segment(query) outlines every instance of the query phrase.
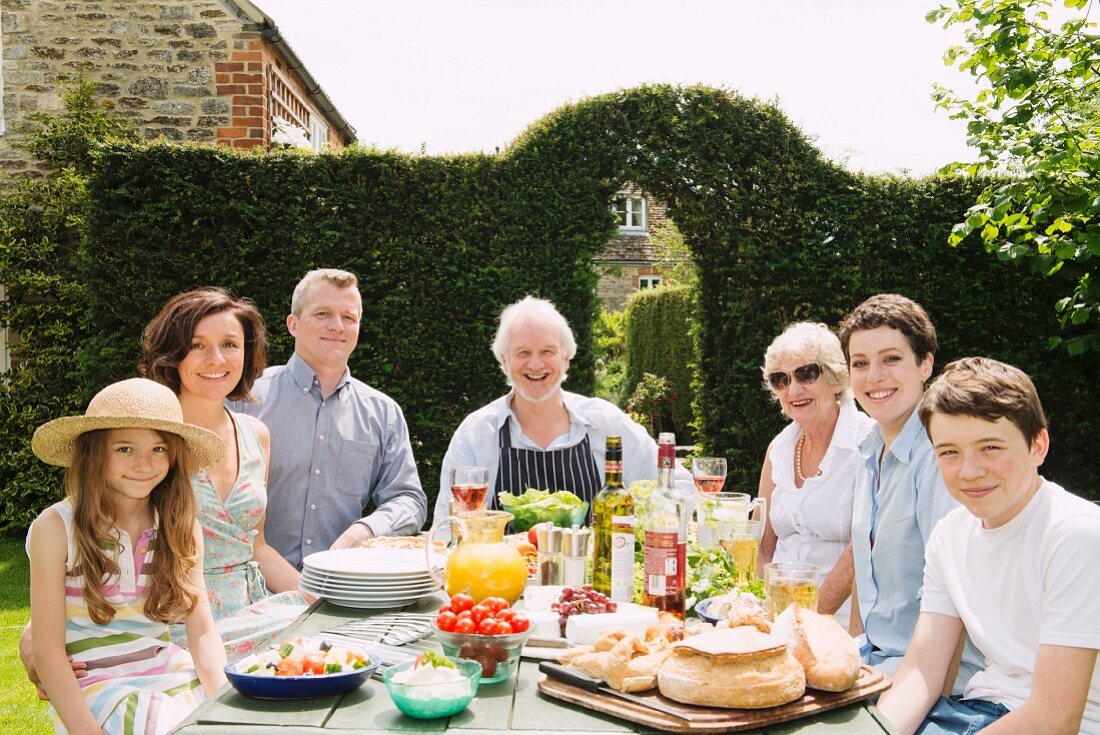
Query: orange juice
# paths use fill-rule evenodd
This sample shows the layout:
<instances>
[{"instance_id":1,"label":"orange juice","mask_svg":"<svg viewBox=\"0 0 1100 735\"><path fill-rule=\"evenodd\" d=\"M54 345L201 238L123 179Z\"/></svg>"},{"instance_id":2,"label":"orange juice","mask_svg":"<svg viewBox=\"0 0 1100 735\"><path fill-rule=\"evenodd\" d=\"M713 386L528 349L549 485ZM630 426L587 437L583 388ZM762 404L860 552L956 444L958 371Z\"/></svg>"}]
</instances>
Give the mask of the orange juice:
<instances>
[{"instance_id":1,"label":"orange juice","mask_svg":"<svg viewBox=\"0 0 1100 735\"><path fill-rule=\"evenodd\" d=\"M445 578L446 590L450 596L464 591L478 601L491 596L502 597L514 604L522 594L527 579L527 564L521 553L505 542L483 542L469 541L460 545L451 555L446 564Z\"/></svg>"}]
</instances>

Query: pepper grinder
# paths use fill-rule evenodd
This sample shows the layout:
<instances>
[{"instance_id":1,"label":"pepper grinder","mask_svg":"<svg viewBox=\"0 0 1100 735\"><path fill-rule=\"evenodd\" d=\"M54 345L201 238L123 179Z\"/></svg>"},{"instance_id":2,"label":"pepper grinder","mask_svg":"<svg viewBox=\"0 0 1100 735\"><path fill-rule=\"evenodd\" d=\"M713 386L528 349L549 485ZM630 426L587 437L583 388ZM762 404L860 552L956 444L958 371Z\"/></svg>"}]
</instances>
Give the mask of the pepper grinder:
<instances>
[{"instance_id":1,"label":"pepper grinder","mask_svg":"<svg viewBox=\"0 0 1100 735\"><path fill-rule=\"evenodd\" d=\"M571 529L563 529L563 567L564 575L563 584L570 587L583 586L586 582L586 566L588 558L591 530L574 525Z\"/></svg>"},{"instance_id":2,"label":"pepper grinder","mask_svg":"<svg viewBox=\"0 0 1100 735\"><path fill-rule=\"evenodd\" d=\"M538 570L537 579L539 585L561 585L563 560L562 553L562 529L555 526L549 521L535 526L538 549L537 560Z\"/></svg>"}]
</instances>

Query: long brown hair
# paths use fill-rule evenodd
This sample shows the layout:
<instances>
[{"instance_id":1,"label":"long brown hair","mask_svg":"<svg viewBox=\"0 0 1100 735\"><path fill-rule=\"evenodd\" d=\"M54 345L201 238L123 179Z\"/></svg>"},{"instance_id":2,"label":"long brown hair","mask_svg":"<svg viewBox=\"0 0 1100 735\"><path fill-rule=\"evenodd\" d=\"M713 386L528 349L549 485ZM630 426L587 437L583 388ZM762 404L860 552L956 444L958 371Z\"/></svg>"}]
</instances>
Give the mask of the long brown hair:
<instances>
[{"instance_id":1,"label":"long brown hair","mask_svg":"<svg viewBox=\"0 0 1100 735\"><path fill-rule=\"evenodd\" d=\"M173 296L156 316L145 327L141 341L143 357L138 369L140 374L170 388L179 396L182 387L177 367L190 350L194 332L199 322L206 317L224 312L232 313L241 325L244 335L244 363L242 377L226 398L235 401L252 401L250 391L254 382L263 372L267 363L267 342L264 321L254 303L246 298L237 298L225 289L214 287L196 289Z\"/></svg>"},{"instance_id":2,"label":"long brown hair","mask_svg":"<svg viewBox=\"0 0 1100 735\"><path fill-rule=\"evenodd\" d=\"M113 526L117 511L112 490L105 480L109 454L108 429L85 432L76 439L73 461L65 475L66 488L74 509L73 531L75 554L73 574L83 575L83 596L92 620L100 626L113 620L116 610L104 597L101 586L107 580L118 575L119 531ZM182 438L169 432L156 432L168 445L169 473L152 491L148 500L158 516L153 559L144 573L148 580L144 613L151 619L166 623L177 622L191 612L198 602L198 591L188 577L198 562L193 529L195 518L195 502Z\"/></svg>"}]
</instances>

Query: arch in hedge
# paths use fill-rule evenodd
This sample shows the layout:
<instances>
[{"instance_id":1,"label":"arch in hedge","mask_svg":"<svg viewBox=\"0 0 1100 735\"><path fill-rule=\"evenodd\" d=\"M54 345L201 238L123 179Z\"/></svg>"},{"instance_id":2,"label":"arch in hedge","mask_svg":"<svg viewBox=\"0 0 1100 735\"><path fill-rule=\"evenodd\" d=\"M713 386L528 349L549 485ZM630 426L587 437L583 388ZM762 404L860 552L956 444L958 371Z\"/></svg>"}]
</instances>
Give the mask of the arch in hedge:
<instances>
[{"instance_id":1,"label":"arch in hedge","mask_svg":"<svg viewBox=\"0 0 1100 735\"><path fill-rule=\"evenodd\" d=\"M644 86L570 104L538 120L501 154L429 157L374 150L350 150L338 155L248 154L210 147L158 144L114 146L100 154L89 188L83 247L75 259L85 307L77 318L78 383L88 395L108 381L133 374L141 328L171 294L200 285L221 284L257 300L271 328L272 361L288 357L292 340L281 330L294 283L308 267L343 266L359 274L365 307L359 346L351 360L352 372L394 396L406 411L425 489L434 496L439 464L452 432L466 414L501 394L505 385L488 348L500 308L529 292L554 299L576 330L579 348L567 387L588 393L593 382L592 323L598 308L592 262L615 230L608 203L626 180L666 202L699 267L697 419L705 450L730 458L731 488L752 491L766 446L783 421L760 386L758 365L767 344L789 320L811 319L832 324L870 293L897 289L923 302L943 330L940 359L975 352L991 353L1025 367L1035 376L1050 413L1062 420L1065 456L1084 456L1100 416L1092 391L1100 367L1047 352L1046 339L1056 331L1049 283L988 258L980 246L949 249L945 235L985 183L969 180L854 176L827 161L777 107L706 87ZM25 444L0 473L0 481L18 485L21 466L35 461ZM18 492L47 501L55 492L38 485ZM1096 472L1080 467L1078 488L1096 485ZM1019 323L1034 324L1033 332L1019 334ZM32 424L18 430L29 440Z\"/></svg>"},{"instance_id":2,"label":"arch in hedge","mask_svg":"<svg viewBox=\"0 0 1100 735\"><path fill-rule=\"evenodd\" d=\"M699 356L695 418L705 451L730 458L730 487L754 493L766 447L784 421L762 386L759 367L768 344L790 321L813 320L835 326L847 312L872 293L896 291L922 302L940 329L939 365L966 354L988 354L1021 366L1033 375L1052 420L1063 424L1062 445L1048 458L1047 468L1084 492L1095 484L1096 474L1077 460L1098 427L1100 400L1088 389L1100 376L1100 364L1049 351L1048 340L1060 330L1050 305L1058 298L1054 285L1040 275L988 257L974 237L957 249L947 246L947 234L989 181L980 179L930 177L922 179L852 174L828 161L776 106L706 87L645 86L599 97L559 109L532 126L508 152L511 159L550 178L562 165L583 168L591 180L604 184L595 198L605 205L623 181L631 181L664 202L692 252L699 274L696 319Z\"/></svg>"}]
</instances>

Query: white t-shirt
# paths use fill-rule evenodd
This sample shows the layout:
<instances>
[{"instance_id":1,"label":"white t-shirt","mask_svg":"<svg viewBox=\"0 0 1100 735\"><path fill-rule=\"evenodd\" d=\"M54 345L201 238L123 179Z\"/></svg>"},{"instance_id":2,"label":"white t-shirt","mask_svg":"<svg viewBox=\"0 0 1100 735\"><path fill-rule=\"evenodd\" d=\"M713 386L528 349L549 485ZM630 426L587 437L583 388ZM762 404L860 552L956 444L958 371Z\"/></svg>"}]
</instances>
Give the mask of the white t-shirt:
<instances>
[{"instance_id":1,"label":"white t-shirt","mask_svg":"<svg viewBox=\"0 0 1100 735\"><path fill-rule=\"evenodd\" d=\"M1038 645L1048 645L1100 649L1100 508L1045 479L1037 493L1017 517L997 529L983 529L980 520L963 508L954 509L935 526L927 547L922 610L961 618L973 643L985 658L985 668L970 679L964 697L988 700L1015 709L1029 699ZM1100 669L1094 672L1080 732L1100 734Z\"/></svg>"}]
</instances>

